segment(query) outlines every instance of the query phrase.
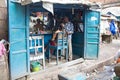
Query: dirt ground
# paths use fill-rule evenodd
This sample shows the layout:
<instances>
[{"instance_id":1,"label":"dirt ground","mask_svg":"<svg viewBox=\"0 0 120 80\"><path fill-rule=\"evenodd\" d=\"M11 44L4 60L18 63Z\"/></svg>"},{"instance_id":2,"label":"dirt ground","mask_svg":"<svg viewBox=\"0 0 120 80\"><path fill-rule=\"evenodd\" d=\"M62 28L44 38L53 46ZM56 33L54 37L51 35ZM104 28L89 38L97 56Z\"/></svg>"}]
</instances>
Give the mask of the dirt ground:
<instances>
[{"instance_id":1,"label":"dirt ground","mask_svg":"<svg viewBox=\"0 0 120 80\"><path fill-rule=\"evenodd\" d=\"M108 80L108 79L100 79L100 76L98 78L98 79L95 78L99 75L100 75L101 75L102 78L104 77L104 73L102 76L100 73L103 70L98 71L100 70L96 70L101 68L102 70L103 68L103 66L107 65L111 65L109 64L113 63L114 57L116 53L120 48L120 39L115 39L112 41L113 42L109 44L105 43L100 43L100 50L98 59L94 60L85 60L81 63L77 63L77 64L70 66L66 66L68 67L61 65L63 66L56 66L53 68L42 71L38 73L34 73L30 75L30 79L33 80L59 80L58 78L58 74L68 75L68 76L72 74L81 73L81 72L85 73L87 77L91 77L92 74L92 78L91 80ZM105 76L107 74L106 72ZM99 74L98 73L99 71ZM109 77L109 74L108 75Z\"/></svg>"},{"instance_id":2,"label":"dirt ground","mask_svg":"<svg viewBox=\"0 0 120 80\"><path fill-rule=\"evenodd\" d=\"M114 78L115 76L114 70L115 62L111 63L109 64L111 65L105 64L104 66L94 70L94 71L88 73L89 77L87 80L113 80L113 76ZM115 38L111 44L101 44L100 50L101 48L100 52L101 50L101 52L105 50L106 48L105 47L107 46L112 48L110 49L108 50L111 51L109 55L113 56L112 55L114 56L116 53L112 53L112 50L119 49L120 49L120 43L119 38L117 41ZM106 54L102 56L104 57L102 58L106 58L105 57L107 58L108 55Z\"/></svg>"}]
</instances>

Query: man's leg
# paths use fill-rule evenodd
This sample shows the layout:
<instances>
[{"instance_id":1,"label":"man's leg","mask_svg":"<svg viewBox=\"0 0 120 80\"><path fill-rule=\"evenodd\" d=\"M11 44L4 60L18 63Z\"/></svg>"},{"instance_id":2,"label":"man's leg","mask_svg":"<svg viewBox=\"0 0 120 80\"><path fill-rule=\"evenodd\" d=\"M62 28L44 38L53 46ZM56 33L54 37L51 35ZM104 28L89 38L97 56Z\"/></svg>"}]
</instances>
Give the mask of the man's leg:
<instances>
[{"instance_id":1,"label":"man's leg","mask_svg":"<svg viewBox=\"0 0 120 80\"><path fill-rule=\"evenodd\" d=\"M71 39L68 39L68 44L69 56L69 60L72 60L72 46Z\"/></svg>"},{"instance_id":2,"label":"man's leg","mask_svg":"<svg viewBox=\"0 0 120 80\"><path fill-rule=\"evenodd\" d=\"M57 33L54 33L52 39L52 41L54 41L57 35Z\"/></svg>"},{"instance_id":3,"label":"man's leg","mask_svg":"<svg viewBox=\"0 0 120 80\"><path fill-rule=\"evenodd\" d=\"M117 40L118 36L117 33L116 31L115 37Z\"/></svg>"}]
</instances>

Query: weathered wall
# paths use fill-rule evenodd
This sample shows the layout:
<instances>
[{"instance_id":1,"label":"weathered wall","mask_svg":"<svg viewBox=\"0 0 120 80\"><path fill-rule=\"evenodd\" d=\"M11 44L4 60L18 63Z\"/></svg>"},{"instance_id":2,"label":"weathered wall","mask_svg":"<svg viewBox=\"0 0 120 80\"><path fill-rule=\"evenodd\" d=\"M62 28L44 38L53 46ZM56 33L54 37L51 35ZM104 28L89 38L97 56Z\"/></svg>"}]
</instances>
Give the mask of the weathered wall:
<instances>
[{"instance_id":1,"label":"weathered wall","mask_svg":"<svg viewBox=\"0 0 120 80\"><path fill-rule=\"evenodd\" d=\"M2 39L6 39L7 41L8 34L7 36L8 32L7 21L7 9L6 5L5 0L0 0L0 41ZM6 63L6 61L3 55L1 58L0 56L0 80L9 80L8 77L8 69Z\"/></svg>"},{"instance_id":2,"label":"weathered wall","mask_svg":"<svg viewBox=\"0 0 120 80\"><path fill-rule=\"evenodd\" d=\"M7 39L8 35L8 31L7 22L7 9L6 5L5 0L0 0L0 39Z\"/></svg>"}]
</instances>

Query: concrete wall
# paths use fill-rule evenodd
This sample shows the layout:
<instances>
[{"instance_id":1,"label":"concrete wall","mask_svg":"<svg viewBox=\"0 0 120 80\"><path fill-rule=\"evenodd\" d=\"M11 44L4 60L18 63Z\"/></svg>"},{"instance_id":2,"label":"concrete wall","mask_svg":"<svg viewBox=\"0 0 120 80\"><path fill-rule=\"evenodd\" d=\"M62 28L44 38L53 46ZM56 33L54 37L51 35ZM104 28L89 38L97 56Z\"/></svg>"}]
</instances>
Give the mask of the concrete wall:
<instances>
[{"instance_id":1,"label":"concrete wall","mask_svg":"<svg viewBox=\"0 0 120 80\"><path fill-rule=\"evenodd\" d=\"M7 22L7 9L6 5L5 0L0 0L0 39L7 39L8 35L8 31Z\"/></svg>"},{"instance_id":2,"label":"concrete wall","mask_svg":"<svg viewBox=\"0 0 120 80\"><path fill-rule=\"evenodd\" d=\"M6 5L5 0L0 0L0 41L2 39L6 39L7 41L8 33L7 20L7 9ZM3 55L1 58L0 56L0 80L9 80L8 77L9 79L8 73L8 69L6 60ZM6 1L7 1L8 0L6 0Z\"/></svg>"}]
</instances>

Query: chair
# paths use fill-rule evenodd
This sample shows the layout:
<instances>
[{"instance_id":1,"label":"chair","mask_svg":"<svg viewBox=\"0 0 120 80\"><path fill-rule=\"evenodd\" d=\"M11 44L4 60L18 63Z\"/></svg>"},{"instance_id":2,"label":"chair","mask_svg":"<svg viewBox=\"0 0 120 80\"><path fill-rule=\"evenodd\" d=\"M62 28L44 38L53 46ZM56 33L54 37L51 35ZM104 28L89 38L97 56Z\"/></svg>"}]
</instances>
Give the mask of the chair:
<instances>
[{"instance_id":1,"label":"chair","mask_svg":"<svg viewBox=\"0 0 120 80\"><path fill-rule=\"evenodd\" d=\"M31 36L29 37L29 41L30 45L29 43L30 55L30 61L41 60L42 58L42 64L43 62L42 66L43 64L43 70L45 67L45 61L44 48L44 36L42 35L40 36Z\"/></svg>"},{"instance_id":2,"label":"chair","mask_svg":"<svg viewBox=\"0 0 120 80\"><path fill-rule=\"evenodd\" d=\"M59 64L59 57L60 57L60 59L61 58L64 52L65 51L66 52L65 57L66 55L66 61L68 61L68 40L66 36L65 38L65 34L63 32L59 32L61 33L58 33L57 40L57 45L55 46L49 44L49 56L48 60L50 63L51 53L50 49L51 51L51 49L55 50L56 54L56 60L57 64ZM60 55L61 56L59 56L59 50L61 52ZM61 36L62 34L62 38ZM65 50L65 49L66 49L67 50Z\"/></svg>"}]
</instances>

